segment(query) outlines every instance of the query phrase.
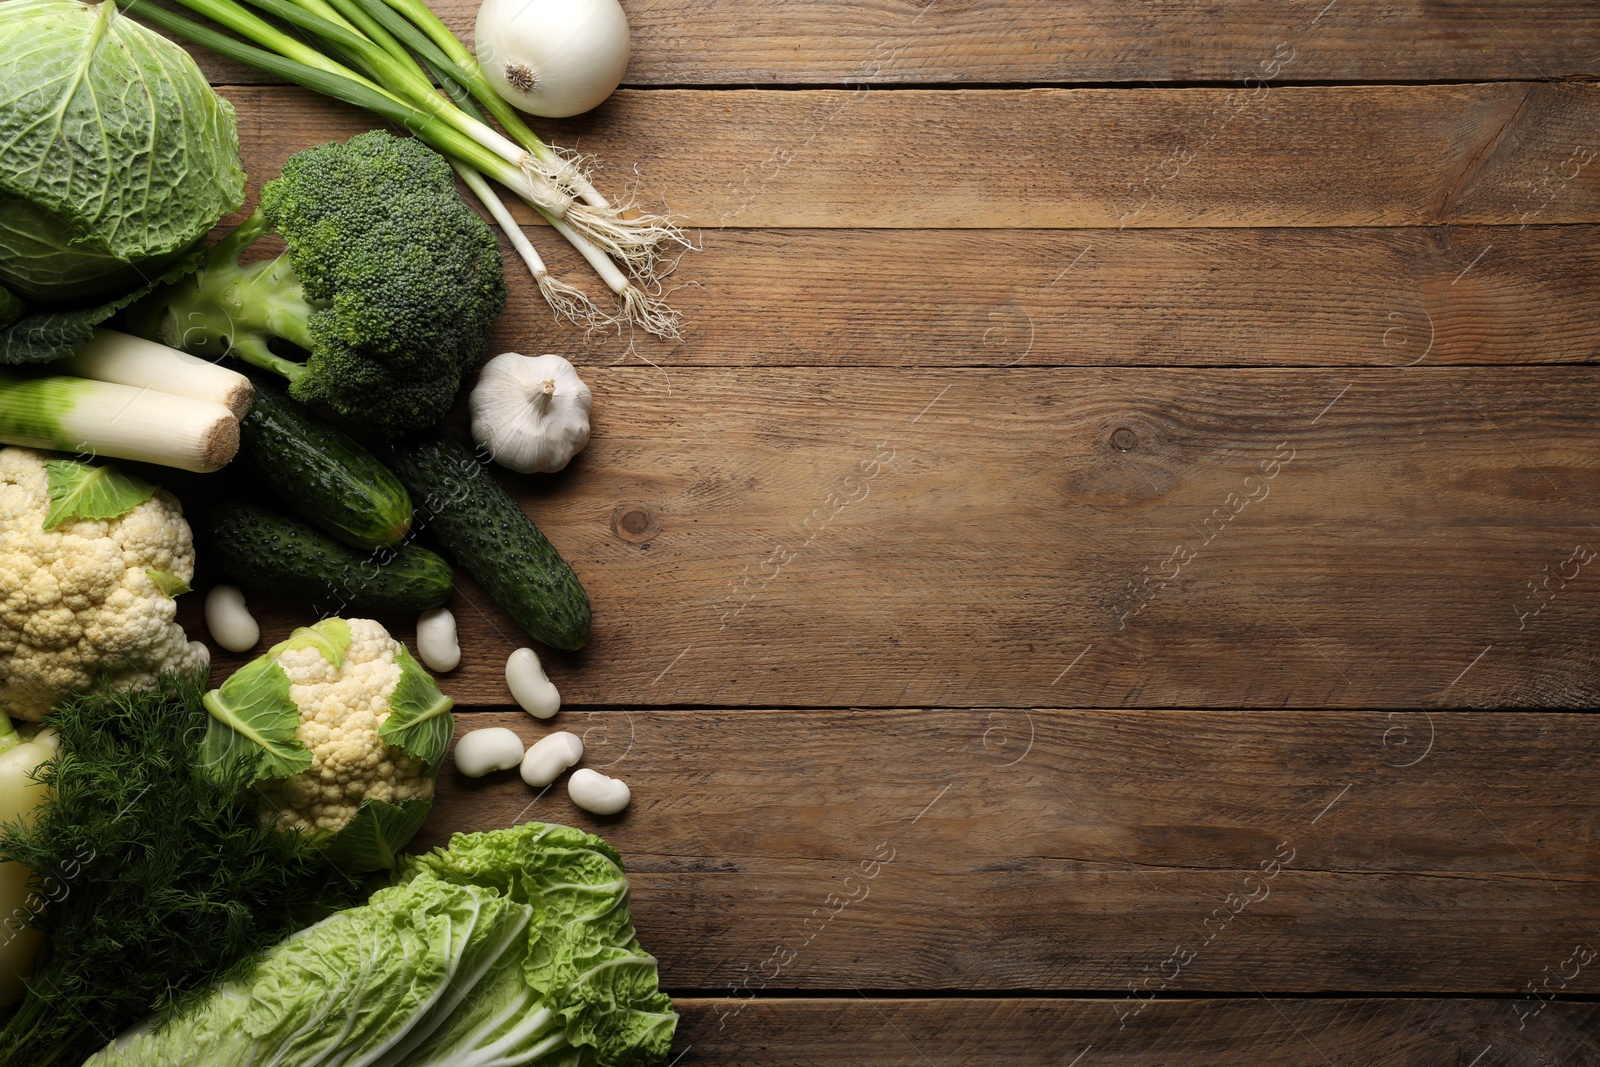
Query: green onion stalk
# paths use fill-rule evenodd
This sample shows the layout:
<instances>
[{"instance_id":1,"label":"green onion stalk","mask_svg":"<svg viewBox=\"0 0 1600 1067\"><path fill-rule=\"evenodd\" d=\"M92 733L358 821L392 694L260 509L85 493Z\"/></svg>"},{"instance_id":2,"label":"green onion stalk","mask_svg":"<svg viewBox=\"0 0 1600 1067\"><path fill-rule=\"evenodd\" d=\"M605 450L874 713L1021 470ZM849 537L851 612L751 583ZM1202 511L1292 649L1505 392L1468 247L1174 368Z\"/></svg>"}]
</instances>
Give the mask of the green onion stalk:
<instances>
[{"instance_id":1,"label":"green onion stalk","mask_svg":"<svg viewBox=\"0 0 1600 1067\"><path fill-rule=\"evenodd\" d=\"M526 132L526 139L550 152L478 72L481 95L475 94L458 75L457 67L411 24L398 19L380 0L291 0L294 4L351 32L360 33L381 50L382 57L374 66L363 52L340 50L379 78L387 73L437 100L423 66L434 75L445 94L471 122L488 129L473 100L489 101L503 125L508 121ZM584 258L623 302L622 318L658 336L678 338L676 315L663 303L629 280L609 257L614 255L643 277L656 279L656 252L647 260L631 259L615 240L597 241L591 229L582 228L584 207L569 200L562 212L528 201ZM460 177L490 212L527 265L555 314L591 329L603 328L607 321L585 294L551 275L517 223L480 172L464 161L452 160ZM259 6L281 3L285 0L248 0ZM456 41L460 53L478 70L468 51ZM414 58L398 38L404 37L421 59ZM435 18L440 33L454 39L453 34ZM415 7L433 17L424 4Z\"/></svg>"},{"instance_id":2,"label":"green onion stalk","mask_svg":"<svg viewBox=\"0 0 1600 1067\"><path fill-rule=\"evenodd\" d=\"M378 0L249 0L251 5L312 35L365 74L279 29L235 0L178 0L182 5L249 40L250 44L166 9L134 0L115 2L173 34L252 67L378 115L405 128L446 156L504 231L529 268L554 313L590 328L614 321L626 322L658 337L679 338L678 317L660 295L659 278L669 269L667 247L691 247L680 229L667 218L605 203L573 162L538 139L487 82L463 45L420 3ZM553 277L486 178L506 188L544 217L581 255L622 304L617 314L608 318L581 291ZM437 26L433 33L456 41L449 52L396 10L404 7L425 13ZM478 99L522 144L491 128L471 103ZM439 79L443 96L422 67Z\"/></svg>"},{"instance_id":3,"label":"green onion stalk","mask_svg":"<svg viewBox=\"0 0 1600 1067\"><path fill-rule=\"evenodd\" d=\"M356 0L292 0L305 9L363 35L399 63L407 66L406 77L410 84L427 84L424 64L457 107L471 119L481 124L485 120L460 82L449 76L448 60L408 23L398 23L386 7L368 8ZM605 327L606 318L585 293L553 276L515 219L483 174L464 161L452 159L452 164L463 183L481 201L529 269L545 299L560 318L566 318L591 330ZM421 60L415 60L391 31L390 27L411 42ZM510 120L521 125L514 109L490 91ZM359 64L375 74L379 73L358 55L350 55ZM530 130L527 137L542 145Z\"/></svg>"},{"instance_id":4,"label":"green onion stalk","mask_svg":"<svg viewBox=\"0 0 1600 1067\"><path fill-rule=\"evenodd\" d=\"M344 3L362 6L427 62L443 86L452 82L476 99L535 160L549 178L577 201L569 206L568 216L572 225L602 248L645 277L658 277L665 252L690 247L682 232L665 217L638 211L635 205L613 206L589 181L580 161L541 141L523 121L519 113L493 89L471 52L422 0L340 0Z\"/></svg>"},{"instance_id":5,"label":"green onion stalk","mask_svg":"<svg viewBox=\"0 0 1600 1067\"><path fill-rule=\"evenodd\" d=\"M402 72L382 63L371 70L382 84L402 84L416 101L437 99L425 76L407 54L408 47L431 69L448 95L461 104L461 96L450 91L454 86L479 101L521 145L510 149L490 130L507 159L520 147L527 154L517 161L536 170L541 178L561 191L562 199L555 213L568 217L571 226L643 278L658 278L666 249L688 245L680 230L664 217L638 211L632 206L614 207L594 188L578 163L541 141L488 82L473 56L422 0L245 0L334 42L315 22L320 17L362 35L409 69ZM309 23L281 9L295 4L315 16ZM471 128L486 130L480 116L470 118Z\"/></svg>"}]
</instances>

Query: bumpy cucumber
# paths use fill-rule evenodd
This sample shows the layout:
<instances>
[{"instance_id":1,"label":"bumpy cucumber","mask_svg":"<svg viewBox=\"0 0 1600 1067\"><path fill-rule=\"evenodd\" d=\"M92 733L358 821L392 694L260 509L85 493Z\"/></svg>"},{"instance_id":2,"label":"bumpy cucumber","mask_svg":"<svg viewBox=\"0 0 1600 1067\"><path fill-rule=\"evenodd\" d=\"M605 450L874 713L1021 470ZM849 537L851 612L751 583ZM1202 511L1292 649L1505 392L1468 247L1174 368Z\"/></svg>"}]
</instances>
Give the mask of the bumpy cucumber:
<instances>
[{"instance_id":1,"label":"bumpy cucumber","mask_svg":"<svg viewBox=\"0 0 1600 1067\"><path fill-rule=\"evenodd\" d=\"M436 433L392 446L390 464L410 490L425 531L434 537L445 553L470 574L531 637L556 649L581 649L590 637L591 603L570 566L468 448L454 437Z\"/></svg>"},{"instance_id":2,"label":"bumpy cucumber","mask_svg":"<svg viewBox=\"0 0 1600 1067\"><path fill-rule=\"evenodd\" d=\"M357 551L294 519L250 504L230 504L217 507L204 522L207 543L204 560L245 586L307 598L322 609L338 614L369 612L418 612L443 605L452 592L452 572L446 560L416 544L368 552Z\"/></svg>"},{"instance_id":3,"label":"bumpy cucumber","mask_svg":"<svg viewBox=\"0 0 1600 1067\"><path fill-rule=\"evenodd\" d=\"M240 455L247 469L304 519L342 541L358 548L377 549L403 541L412 520L412 502L400 480L368 451L345 434L317 421L303 406L265 386L258 386L252 408L240 424Z\"/></svg>"}]
</instances>

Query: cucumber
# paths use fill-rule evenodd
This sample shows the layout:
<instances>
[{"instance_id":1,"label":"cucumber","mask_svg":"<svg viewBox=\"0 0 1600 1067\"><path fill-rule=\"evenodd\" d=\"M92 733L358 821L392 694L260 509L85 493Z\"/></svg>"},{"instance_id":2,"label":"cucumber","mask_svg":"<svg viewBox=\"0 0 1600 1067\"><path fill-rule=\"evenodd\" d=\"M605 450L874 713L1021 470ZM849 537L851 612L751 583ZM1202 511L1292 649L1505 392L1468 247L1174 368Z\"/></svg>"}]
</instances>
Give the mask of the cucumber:
<instances>
[{"instance_id":1,"label":"cucumber","mask_svg":"<svg viewBox=\"0 0 1600 1067\"><path fill-rule=\"evenodd\" d=\"M304 407L269 388L258 384L252 407L240 424L240 455L251 472L294 512L325 532L354 547L372 549L396 545L406 537L412 518L412 503L403 485L378 459L347 435L315 420Z\"/></svg>"},{"instance_id":2,"label":"cucumber","mask_svg":"<svg viewBox=\"0 0 1600 1067\"><path fill-rule=\"evenodd\" d=\"M418 503L418 517L446 554L470 574L532 638L557 649L573 650L583 647L590 637L591 605L574 571L473 453L457 439L440 432L392 445L389 462Z\"/></svg>"},{"instance_id":3,"label":"cucumber","mask_svg":"<svg viewBox=\"0 0 1600 1067\"><path fill-rule=\"evenodd\" d=\"M419 612L443 605L452 593L452 570L443 557L412 544L370 552L357 551L297 520L251 504L225 504L214 509L203 522L208 544L203 558L243 585L305 598L336 614L364 612Z\"/></svg>"}]
</instances>

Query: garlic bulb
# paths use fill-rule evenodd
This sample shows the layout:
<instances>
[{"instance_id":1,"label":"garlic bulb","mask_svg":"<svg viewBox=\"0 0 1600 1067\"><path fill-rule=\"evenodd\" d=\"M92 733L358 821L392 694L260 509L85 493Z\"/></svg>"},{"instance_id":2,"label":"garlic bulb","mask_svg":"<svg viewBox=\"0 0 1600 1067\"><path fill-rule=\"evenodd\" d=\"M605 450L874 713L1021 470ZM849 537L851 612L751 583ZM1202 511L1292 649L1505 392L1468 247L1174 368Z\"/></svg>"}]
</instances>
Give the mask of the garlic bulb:
<instances>
[{"instance_id":1,"label":"garlic bulb","mask_svg":"<svg viewBox=\"0 0 1600 1067\"><path fill-rule=\"evenodd\" d=\"M555 353L533 357L505 352L486 363L470 396L471 430L474 441L489 452L494 460L509 469L523 473L560 471L587 444L590 432L589 416L593 395L570 362Z\"/></svg>"}]
</instances>

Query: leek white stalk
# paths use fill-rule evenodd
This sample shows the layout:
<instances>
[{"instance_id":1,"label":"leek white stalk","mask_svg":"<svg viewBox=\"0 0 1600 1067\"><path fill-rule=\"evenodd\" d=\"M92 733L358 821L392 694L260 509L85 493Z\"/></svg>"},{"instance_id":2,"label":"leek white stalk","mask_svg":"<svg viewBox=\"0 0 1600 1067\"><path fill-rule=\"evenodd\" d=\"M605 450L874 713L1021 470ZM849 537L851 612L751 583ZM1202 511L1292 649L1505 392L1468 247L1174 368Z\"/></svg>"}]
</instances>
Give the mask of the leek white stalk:
<instances>
[{"instance_id":1,"label":"leek white stalk","mask_svg":"<svg viewBox=\"0 0 1600 1067\"><path fill-rule=\"evenodd\" d=\"M52 369L70 376L142 388L153 388L163 392L222 404L240 419L247 413L254 396L254 386L245 375L165 345L101 327L95 329L92 341L68 358L53 364Z\"/></svg>"},{"instance_id":2,"label":"leek white stalk","mask_svg":"<svg viewBox=\"0 0 1600 1067\"><path fill-rule=\"evenodd\" d=\"M66 376L32 377L0 370L0 443L153 463L198 472L212 472L226 465L238 451L240 423L232 411L219 403L144 388Z\"/></svg>"}]
</instances>

